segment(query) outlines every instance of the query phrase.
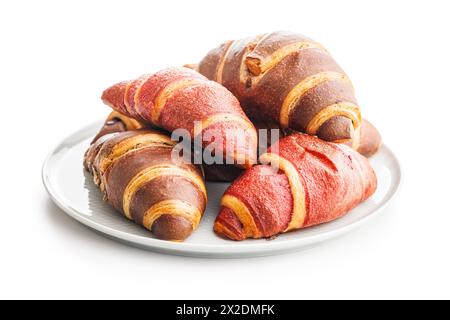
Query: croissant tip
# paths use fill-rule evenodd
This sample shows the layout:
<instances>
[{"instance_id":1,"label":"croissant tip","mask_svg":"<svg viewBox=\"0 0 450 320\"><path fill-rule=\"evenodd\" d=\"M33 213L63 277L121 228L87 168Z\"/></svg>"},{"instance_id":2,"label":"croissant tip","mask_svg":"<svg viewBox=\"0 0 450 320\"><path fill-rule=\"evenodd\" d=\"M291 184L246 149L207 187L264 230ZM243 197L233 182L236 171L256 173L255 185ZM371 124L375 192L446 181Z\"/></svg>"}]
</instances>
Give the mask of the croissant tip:
<instances>
[{"instance_id":1,"label":"croissant tip","mask_svg":"<svg viewBox=\"0 0 450 320\"><path fill-rule=\"evenodd\" d=\"M216 222L214 225L214 232L220 237L227 240L240 241L247 239L245 237L245 236L240 235L235 233L230 230L220 222Z\"/></svg>"},{"instance_id":2,"label":"croissant tip","mask_svg":"<svg viewBox=\"0 0 450 320\"><path fill-rule=\"evenodd\" d=\"M199 64L192 63L194 64L184 64L183 67L197 71L199 71Z\"/></svg>"},{"instance_id":3,"label":"croissant tip","mask_svg":"<svg viewBox=\"0 0 450 320\"><path fill-rule=\"evenodd\" d=\"M243 231L243 227L233 210L226 207L222 207L218 215L214 224L214 231L217 235L221 237L230 240L239 241L247 239Z\"/></svg>"},{"instance_id":4,"label":"croissant tip","mask_svg":"<svg viewBox=\"0 0 450 320\"><path fill-rule=\"evenodd\" d=\"M333 116L322 124L322 125L317 132L317 136L321 139L327 141L339 141L352 140L354 136L355 132L352 120L344 116Z\"/></svg>"},{"instance_id":5,"label":"croissant tip","mask_svg":"<svg viewBox=\"0 0 450 320\"><path fill-rule=\"evenodd\" d=\"M126 82L121 82L111 86L105 90L103 92L101 96L103 103L115 110L121 113L125 113L126 109L124 103L125 94L128 81L124 81Z\"/></svg>"},{"instance_id":6,"label":"croissant tip","mask_svg":"<svg viewBox=\"0 0 450 320\"><path fill-rule=\"evenodd\" d=\"M151 232L159 239L174 241L183 241L190 236L193 230L192 222L184 217L168 214L164 214L154 221Z\"/></svg>"},{"instance_id":7,"label":"croissant tip","mask_svg":"<svg viewBox=\"0 0 450 320\"><path fill-rule=\"evenodd\" d=\"M366 157L370 157L378 151L382 144L382 139L381 135L375 126L371 122L363 118L360 131L360 143L357 151Z\"/></svg>"}]
</instances>

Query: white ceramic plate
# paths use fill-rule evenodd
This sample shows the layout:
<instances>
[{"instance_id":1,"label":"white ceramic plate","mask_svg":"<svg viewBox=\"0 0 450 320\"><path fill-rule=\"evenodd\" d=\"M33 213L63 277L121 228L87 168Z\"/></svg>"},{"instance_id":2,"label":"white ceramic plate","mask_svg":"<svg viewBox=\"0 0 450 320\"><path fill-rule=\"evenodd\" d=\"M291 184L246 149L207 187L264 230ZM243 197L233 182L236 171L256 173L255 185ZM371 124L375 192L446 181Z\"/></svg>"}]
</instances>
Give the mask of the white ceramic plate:
<instances>
[{"instance_id":1,"label":"white ceramic plate","mask_svg":"<svg viewBox=\"0 0 450 320\"><path fill-rule=\"evenodd\" d=\"M92 177L84 171L82 163L84 153L88 146L94 134L100 129L100 122L82 129L66 138L50 153L43 166L42 174L44 184L50 196L56 204L70 216L85 225L108 236L132 245L163 253L191 256L224 258L229 257L244 257L268 255L281 253L298 249L333 238L349 231L366 221L380 211L394 195L400 183L401 173L398 161L393 153L387 146L383 146L379 152L370 159L378 178L378 188L376 192L371 198L354 209L342 218L332 222L281 235L271 240L262 239L237 242L221 239L213 233L213 223L216 215L219 210L219 199L228 185L227 183L207 183L209 202L204 216L198 229L184 243L178 243L160 240L153 238L150 232L123 217L102 200L102 196L92 181Z\"/></svg>"}]
</instances>

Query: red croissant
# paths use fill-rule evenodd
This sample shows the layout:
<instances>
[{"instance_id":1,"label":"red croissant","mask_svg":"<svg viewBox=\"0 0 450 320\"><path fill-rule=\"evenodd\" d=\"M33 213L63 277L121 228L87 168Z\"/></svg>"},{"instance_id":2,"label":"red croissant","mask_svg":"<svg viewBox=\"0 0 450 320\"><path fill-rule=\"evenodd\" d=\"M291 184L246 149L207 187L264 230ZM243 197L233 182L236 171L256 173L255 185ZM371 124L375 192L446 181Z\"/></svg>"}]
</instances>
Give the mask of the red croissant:
<instances>
[{"instance_id":1,"label":"red croissant","mask_svg":"<svg viewBox=\"0 0 450 320\"><path fill-rule=\"evenodd\" d=\"M192 140L202 134L202 147L206 147L244 167L248 167L256 162L257 137L255 128L243 111L237 99L225 88L219 84L188 68L169 68L153 74L143 76L135 80L122 82L112 86L103 92L102 99L104 103L121 113L137 120L172 132L177 129L186 129L189 133Z\"/></svg>"},{"instance_id":2,"label":"red croissant","mask_svg":"<svg viewBox=\"0 0 450 320\"><path fill-rule=\"evenodd\" d=\"M225 193L221 202L221 209L214 226L215 233L234 240L268 237L289 231L327 222L340 217L373 194L377 184L376 176L367 159L347 146L322 141L315 137L297 133L281 139L260 157L260 161L271 165L258 165L249 169L232 184ZM280 170L272 170L275 163Z\"/></svg>"}]
</instances>

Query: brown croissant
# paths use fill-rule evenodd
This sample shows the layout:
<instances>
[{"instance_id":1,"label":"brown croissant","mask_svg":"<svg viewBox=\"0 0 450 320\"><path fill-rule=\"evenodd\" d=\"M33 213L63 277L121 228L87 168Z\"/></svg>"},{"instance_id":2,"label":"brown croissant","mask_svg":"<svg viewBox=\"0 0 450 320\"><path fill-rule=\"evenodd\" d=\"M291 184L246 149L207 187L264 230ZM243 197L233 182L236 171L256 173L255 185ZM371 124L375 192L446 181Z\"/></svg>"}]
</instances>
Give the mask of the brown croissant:
<instances>
[{"instance_id":1,"label":"brown croissant","mask_svg":"<svg viewBox=\"0 0 450 320\"><path fill-rule=\"evenodd\" d=\"M215 82L209 80L199 73L187 68L169 68L150 75L146 75L136 80L122 82L112 86L103 92L102 101L120 113L144 123L172 132L177 129L186 129L191 139L201 136L202 147L215 150L216 154L223 155L224 159L242 167L249 167L255 163L257 158L256 149L257 140L255 128L243 111L237 99L225 88Z\"/></svg>"},{"instance_id":2,"label":"brown croissant","mask_svg":"<svg viewBox=\"0 0 450 320\"><path fill-rule=\"evenodd\" d=\"M355 150L359 144L358 133L361 123L361 113L353 91L351 81L326 50L318 43L302 35L290 32L274 32L254 37L226 42L209 52L197 66L189 65L210 79L222 84L238 98L247 115L251 118L278 123L283 127L317 136L327 141L342 142L351 140Z\"/></svg>"},{"instance_id":3,"label":"brown croissant","mask_svg":"<svg viewBox=\"0 0 450 320\"><path fill-rule=\"evenodd\" d=\"M273 165L258 165L246 170L227 190L221 200L221 210L215 221L214 229L219 235L235 240L269 237L282 233L330 221L340 217L373 194L377 184L376 176L367 159L346 145L342 145L326 142L310 135L295 133L280 140L260 157L260 161Z\"/></svg>"},{"instance_id":4,"label":"brown croissant","mask_svg":"<svg viewBox=\"0 0 450 320\"><path fill-rule=\"evenodd\" d=\"M150 230L157 238L176 241L181 241L187 238L197 227L204 212L207 200L207 195L201 169L193 164L175 162L172 157L172 153L174 142L166 135L154 130L145 129L106 134L100 137L90 146L85 155L84 165L86 169L94 175L94 181L103 193L106 201L128 218Z\"/></svg>"}]
</instances>

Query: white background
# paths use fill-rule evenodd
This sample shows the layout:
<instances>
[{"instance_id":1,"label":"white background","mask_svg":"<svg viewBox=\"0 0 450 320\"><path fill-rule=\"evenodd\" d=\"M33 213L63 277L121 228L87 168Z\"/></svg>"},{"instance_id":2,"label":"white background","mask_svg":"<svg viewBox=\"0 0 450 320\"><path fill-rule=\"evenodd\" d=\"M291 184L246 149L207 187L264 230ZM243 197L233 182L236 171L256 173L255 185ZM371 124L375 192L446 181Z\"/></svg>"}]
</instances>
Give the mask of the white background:
<instances>
[{"instance_id":1,"label":"white background","mask_svg":"<svg viewBox=\"0 0 450 320\"><path fill-rule=\"evenodd\" d=\"M1 203L0 240L0 298L289 298L450 298L449 132L450 128L450 9L448 1L262 1L72 1L2 1L0 5L0 88L1 120L0 193ZM356 231L303 252L271 257L236 260L215 260L183 258L151 253L117 243L93 232L69 218L48 199L41 182L40 169L45 156L62 138L81 127L104 117L109 111L98 99L103 89L115 82L167 67L197 61L208 51L223 41L280 29L297 31L313 38L325 45L352 79L364 115L378 126L386 143L397 153L403 168L403 185L397 197L380 216Z\"/></svg>"}]
</instances>

